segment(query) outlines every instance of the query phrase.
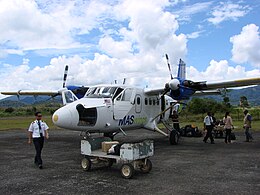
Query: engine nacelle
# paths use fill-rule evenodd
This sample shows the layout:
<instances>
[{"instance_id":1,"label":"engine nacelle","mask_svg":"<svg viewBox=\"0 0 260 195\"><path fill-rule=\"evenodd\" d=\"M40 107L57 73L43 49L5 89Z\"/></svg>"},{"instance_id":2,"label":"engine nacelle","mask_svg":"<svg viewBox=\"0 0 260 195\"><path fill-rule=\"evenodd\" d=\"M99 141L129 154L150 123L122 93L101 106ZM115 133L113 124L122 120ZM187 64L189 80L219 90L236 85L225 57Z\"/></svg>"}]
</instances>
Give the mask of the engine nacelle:
<instances>
[{"instance_id":1,"label":"engine nacelle","mask_svg":"<svg viewBox=\"0 0 260 195\"><path fill-rule=\"evenodd\" d=\"M177 79L172 79L169 83L169 88L170 86L171 90L175 90L179 89L180 83L181 82Z\"/></svg>"}]
</instances>

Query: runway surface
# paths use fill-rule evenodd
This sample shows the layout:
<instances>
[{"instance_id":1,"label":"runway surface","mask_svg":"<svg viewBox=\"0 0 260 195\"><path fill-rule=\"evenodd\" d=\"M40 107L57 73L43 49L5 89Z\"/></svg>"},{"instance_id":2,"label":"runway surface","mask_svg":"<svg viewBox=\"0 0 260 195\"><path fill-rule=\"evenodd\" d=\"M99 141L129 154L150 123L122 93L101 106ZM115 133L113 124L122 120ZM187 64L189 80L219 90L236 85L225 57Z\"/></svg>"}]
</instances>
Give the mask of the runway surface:
<instances>
[{"instance_id":1,"label":"runway surface","mask_svg":"<svg viewBox=\"0 0 260 195\"><path fill-rule=\"evenodd\" d=\"M260 133L254 133L254 141L249 143L243 141L246 139L243 133L236 133L237 140L230 144L225 144L223 139L216 139L214 144L206 144L202 142L202 138L181 138L180 143L178 146L170 145L168 139L155 132L150 132L142 129L127 132L128 136L118 135L115 138L120 141L131 141L148 138L154 140L155 150L154 156L150 158L154 167L149 174L144 174L137 171L132 179L123 179L120 174L120 167L114 164L110 169L102 166L95 167L89 172L84 172L81 167L80 140L79 132L64 130L54 130L50 131L50 139L45 142L42 156L44 165L42 170L38 169L33 162L35 152L34 147L27 144L27 132L19 130L0 131L0 190L1 194L260 194Z\"/></svg>"}]
</instances>

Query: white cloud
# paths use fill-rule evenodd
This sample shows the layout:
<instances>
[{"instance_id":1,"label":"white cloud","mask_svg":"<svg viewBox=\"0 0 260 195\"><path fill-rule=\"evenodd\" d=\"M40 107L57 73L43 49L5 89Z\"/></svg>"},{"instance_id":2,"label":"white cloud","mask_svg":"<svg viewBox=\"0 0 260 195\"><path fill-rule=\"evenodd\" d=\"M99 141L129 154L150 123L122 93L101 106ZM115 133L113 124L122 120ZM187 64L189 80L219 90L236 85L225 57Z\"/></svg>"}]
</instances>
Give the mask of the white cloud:
<instances>
[{"instance_id":1,"label":"white cloud","mask_svg":"<svg viewBox=\"0 0 260 195\"><path fill-rule=\"evenodd\" d=\"M194 39L198 38L203 31L195 31L197 32L193 32L191 33L186 35L188 39Z\"/></svg>"},{"instance_id":2,"label":"white cloud","mask_svg":"<svg viewBox=\"0 0 260 195\"><path fill-rule=\"evenodd\" d=\"M219 62L214 60L211 60L209 65L206 69L206 70L201 72L196 69L197 68L192 67L188 67L187 72L187 78L192 80L199 81L203 80L204 81L213 81L211 82L218 81L231 80L245 78L260 77L260 69L256 69L248 71L242 66L238 65L234 67L229 65L228 61L226 60L220 60Z\"/></svg>"},{"instance_id":3,"label":"white cloud","mask_svg":"<svg viewBox=\"0 0 260 195\"><path fill-rule=\"evenodd\" d=\"M187 35L175 33L179 31L179 24L174 14L164 10L171 2L167 0L158 0L154 1L146 0L131 0L119 1L117 5L112 6L106 1L68 1L62 2L58 0L37 1L37 5L33 0L12 0L0 2L0 20L1 24L0 45L4 45L7 49L3 51L3 55L11 52L21 54L26 50L37 50L36 54L56 50L68 49L80 47L85 47L84 53L89 51L85 44L74 41L76 36L89 33L93 28L101 33L95 36L98 48L93 55L93 59L86 59L79 55L61 55L50 60L49 64L43 67L30 67L30 57L26 56L20 66L13 66L7 63L0 72L0 81L1 91L26 89L39 90L56 90L62 87L62 80L65 63L69 65L68 85L91 85L103 83L112 83L115 79L120 82L126 77L128 84L153 87L163 87L170 78L164 54L169 54L173 75L177 72L177 63L179 58L186 59L188 38L197 38L202 30ZM231 67L225 59L219 62L212 60L206 70L201 72L194 67L187 67L187 78L197 81L206 80L229 80L238 78L255 76L260 74L258 69L248 71L242 66ZM204 11L212 3L203 3L187 9L187 16ZM239 44L235 36L233 42L234 48ZM11 15L7 11L7 7L10 7ZM250 56L249 60L253 61L253 56ZM86 39L84 43L89 43ZM250 41L251 46L254 43Z\"/></svg>"},{"instance_id":4,"label":"white cloud","mask_svg":"<svg viewBox=\"0 0 260 195\"><path fill-rule=\"evenodd\" d=\"M181 8L181 10L173 12L178 16L178 20L183 21L189 21L191 20L193 15L198 14L202 12L205 12L210 9L210 7L212 4L212 2L202 2L204 3L199 2L194 4L185 6Z\"/></svg>"},{"instance_id":5,"label":"white cloud","mask_svg":"<svg viewBox=\"0 0 260 195\"><path fill-rule=\"evenodd\" d=\"M131 42L127 41L117 41L113 40L110 36L106 36L106 37L101 38L99 42L99 46L101 50L112 56L112 57L121 58L129 57L132 50Z\"/></svg>"},{"instance_id":6,"label":"white cloud","mask_svg":"<svg viewBox=\"0 0 260 195\"><path fill-rule=\"evenodd\" d=\"M230 38L230 42L233 44L232 53L232 60L235 62L240 64L248 62L252 64L254 66L260 68L260 44L259 27L254 24L250 24L243 27L241 33Z\"/></svg>"},{"instance_id":7,"label":"white cloud","mask_svg":"<svg viewBox=\"0 0 260 195\"><path fill-rule=\"evenodd\" d=\"M237 4L232 3L229 1L227 2L220 2L220 5L217 6L213 8L212 15L212 17L207 19L209 20L208 21L215 25L216 25L224 21L230 20L237 21L238 19L239 18L244 16L249 12L251 8L248 6L239 5L239 1Z\"/></svg>"},{"instance_id":8,"label":"white cloud","mask_svg":"<svg viewBox=\"0 0 260 195\"><path fill-rule=\"evenodd\" d=\"M1 32L0 37L0 47L1 45L8 49L2 51L0 55L13 52L15 50L22 50L55 49L85 48L86 44L78 42L75 38L76 35L86 34L93 29L100 26L104 13L109 13L110 7L109 5L94 1L86 2L82 0L76 1L47 1L21 0L11 0L7 1L0 1L0 21L1 25L0 28Z\"/></svg>"}]
</instances>

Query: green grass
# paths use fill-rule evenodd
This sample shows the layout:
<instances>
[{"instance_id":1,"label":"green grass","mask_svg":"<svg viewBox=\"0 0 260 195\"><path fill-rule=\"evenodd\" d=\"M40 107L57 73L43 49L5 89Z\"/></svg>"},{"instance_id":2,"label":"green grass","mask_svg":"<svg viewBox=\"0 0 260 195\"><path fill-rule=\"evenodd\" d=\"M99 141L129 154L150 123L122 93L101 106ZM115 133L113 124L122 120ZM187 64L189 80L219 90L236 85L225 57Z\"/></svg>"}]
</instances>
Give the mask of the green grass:
<instances>
[{"instance_id":1,"label":"green grass","mask_svg":"<svg viewBox=\"0 0 260 195\"><path fill-rule=\"evenodd\" d=\"M21 117L10 117L0 118L0 131L2 130L6 130L17 129L26 130L28 129L31 122L35 120L35 117L32 116L28 117L25 116ZM200 130L203 130L203 121L202 119L194 120L190 120L182 118L180 120L180 127L185 127L183 126L192 124L198 127L199 127ZM52 116L50 115L48 116L44 116L43 119L48 125L50 129L60 129L54 125L51 118ZM234 121L235 131L242 131L243 129L243 123L242 118L240 121L236 120ZM252 122L252 130L255 131L260 131L260 120L257 120ZM159 126L160 128L162 127L160 126Z\"/></svg>"},{"instance_id":2,"label":"green grass","mask_svg":"<svg viewBox=\"0 0 260 195\"><path fill-rule=\"evenodd\" d=\"M35 117L29 117L23 116L25 117L10 117L0 118L0 131L2 130L6 130L17 129L26 130L28 129L30 124L35 120ZM55 127L52 121L51 116L44 116L42 120L45 121L48 125L50 129L57 129L56 125Z\"/></svg>"}]
</instances>

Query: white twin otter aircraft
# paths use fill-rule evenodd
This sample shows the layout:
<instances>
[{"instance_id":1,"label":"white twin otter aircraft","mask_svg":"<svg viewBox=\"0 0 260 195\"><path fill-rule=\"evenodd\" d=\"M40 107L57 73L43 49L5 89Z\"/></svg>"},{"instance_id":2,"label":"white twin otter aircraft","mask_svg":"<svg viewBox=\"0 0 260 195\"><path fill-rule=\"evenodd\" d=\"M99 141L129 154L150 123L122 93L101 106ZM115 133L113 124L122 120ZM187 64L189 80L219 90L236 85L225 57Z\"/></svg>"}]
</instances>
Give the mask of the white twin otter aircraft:
<instances>
[{"instance_id":1,"label":"white twin otter aircraft","mask_svg":"<svg viewBox=\"0 0 260 195\"><path fill-rule=\"evenodd\" d=\"M177 144L179 139L179 133L174 129L169 127L166 122L169 118L169 116L173 109L178 110L181 100L187 100L193 95L206 95L220 93L220 89L233 87L237 87L260 84L260 78L254 78L237 80L211 83L204 82L194 82L185 78L186 64L180 60L177 78L171 75L171 80L163 87L159 89L138 88L133 86L121 85L116 84L110 85L100 85L90 87L81 99L72 90L65 88L57 92L30 92L26 91L10 92L0 92L6 95L37 95L41 94L48 95L62 95L64 106L58 109L52 116L53 123L57 126L66 129L86 132L88 135L92 133L102 133L106 136L113 138L113 136L120 132L124 133L128 130L142 128L158 132L165 136L168 136L171 144ZM158 127L158 122L162 122L168 130L167 133ZM170 65L168 61L168 56L166 55L169 69L171 73ZM64 74L64 79L66 78Z\"/></svg>"}]
</instances>

